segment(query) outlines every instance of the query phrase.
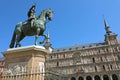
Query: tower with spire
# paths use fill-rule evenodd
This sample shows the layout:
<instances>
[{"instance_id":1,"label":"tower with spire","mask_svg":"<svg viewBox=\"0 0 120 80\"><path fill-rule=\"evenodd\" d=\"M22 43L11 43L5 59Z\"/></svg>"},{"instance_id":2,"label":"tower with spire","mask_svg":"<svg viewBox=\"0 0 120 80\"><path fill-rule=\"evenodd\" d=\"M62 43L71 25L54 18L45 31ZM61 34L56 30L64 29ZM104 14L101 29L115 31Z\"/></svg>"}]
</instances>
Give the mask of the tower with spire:
<instances>
[{"instance_id":1,"label":"tower with spire","mask_svg":"<svg viewBox=\"0 0 120 80\"><path fill-rule=\"evenodd\" d=\"M113 33L110 29L110 28L105 19L104 20L104 24L106 33L105 36L105 41L108 45L117 44L119 43L117 42L119 42L117 38L117 34Z\"/></svg>"},{"instance_id":2,"label":"tower with spire","mask_svg":"<svg viewBox=\"0 0 120 80\"><path fill-rule=\"evenodd\" d=\"M50 41L50 36L48 31L47 37L45 41L45 46L44 44L45 49L47 49L51 54L52 50L52 45Z\"/></svg>"}]
</instances>

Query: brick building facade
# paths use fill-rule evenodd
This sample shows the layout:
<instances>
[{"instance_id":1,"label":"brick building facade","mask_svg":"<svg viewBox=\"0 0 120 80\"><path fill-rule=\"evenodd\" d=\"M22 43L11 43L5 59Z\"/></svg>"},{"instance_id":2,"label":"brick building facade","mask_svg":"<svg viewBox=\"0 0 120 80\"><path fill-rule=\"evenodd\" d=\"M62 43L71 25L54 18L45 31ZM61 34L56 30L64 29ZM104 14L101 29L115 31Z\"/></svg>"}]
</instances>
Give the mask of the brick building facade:
<instances>
[{"instance_id":1,"label":"brick building facade","mask_svg":"<svg viewBox=\"0 0 120 80\"><path fill-rule=\"evenodd\" d=\"M88 44L77 46L75 46L63 48L54 49L52 53L49 54L46 58L46 70L53 71L54 71L58 72L61 76L66 77L67 80L120 80L120 43L118 39L117 34L113 33L110 29L110 28L107 24L105 20L104 21L106 33L105 36L105 40L102 42Z\"/></svg>"}]
</instances>

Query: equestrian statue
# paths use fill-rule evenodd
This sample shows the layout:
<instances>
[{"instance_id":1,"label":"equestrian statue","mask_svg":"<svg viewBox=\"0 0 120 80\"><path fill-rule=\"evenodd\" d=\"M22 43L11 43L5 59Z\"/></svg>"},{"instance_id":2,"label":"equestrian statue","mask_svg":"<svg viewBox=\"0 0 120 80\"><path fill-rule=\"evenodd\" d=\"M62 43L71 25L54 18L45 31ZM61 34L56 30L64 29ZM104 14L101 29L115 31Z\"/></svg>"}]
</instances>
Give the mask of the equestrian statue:
<instances>
[{"instance_id":1,"label":"equestrian statue","mask_svg":"<svg viewBox=\"0 0 120 80\"><path fill-rule=\"evenodd\" d=\"M29 10L27 16L28 14L28 20L27 20L24 22L20 22L16 25L13 35L11 42L9 47L11 48L16 47L20 47L21 45L19 42L26 36L34 36L35 34L35 45L37 45L38 44L37 39L38 41L38 36L43 36L44 38L44 40L40 42L41 44L44 43L44 42L47 37L45 33L44 35L44 32L46 28L46 24L47 20L51 21L52 19L52 15L53 11L51 9L47 9L43 10L39 16L37 18L35 15L35 9L36 5L33 5Z\"/></svg>"}]
</instances>

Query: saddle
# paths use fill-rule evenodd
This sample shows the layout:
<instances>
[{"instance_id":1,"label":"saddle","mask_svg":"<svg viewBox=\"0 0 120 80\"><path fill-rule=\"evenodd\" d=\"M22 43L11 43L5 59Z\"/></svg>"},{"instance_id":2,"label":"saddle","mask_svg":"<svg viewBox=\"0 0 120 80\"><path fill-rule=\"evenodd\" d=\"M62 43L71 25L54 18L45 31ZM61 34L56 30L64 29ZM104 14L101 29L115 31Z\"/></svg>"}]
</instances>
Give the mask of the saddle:
<instances>
[{"instance_id":1,"label":"saddle","mask_svg":"<svg viewBox=\"0 0 120 80\"><path fill-rule=\"evenodd\" d=\"M35 19L33 19L29 20L31 19L27 20L24 22L23 21L23 26L27 26L31 27L31 28L35 26L34 22L35 24Z\"/></svg>"}]
</instances>

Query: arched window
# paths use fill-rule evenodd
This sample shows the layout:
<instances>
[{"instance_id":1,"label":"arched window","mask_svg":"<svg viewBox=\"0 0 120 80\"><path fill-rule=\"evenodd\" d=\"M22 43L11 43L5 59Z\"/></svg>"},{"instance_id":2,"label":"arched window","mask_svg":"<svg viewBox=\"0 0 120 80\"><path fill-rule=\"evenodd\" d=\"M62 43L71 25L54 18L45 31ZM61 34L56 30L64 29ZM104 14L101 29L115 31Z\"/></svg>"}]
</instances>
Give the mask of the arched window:
<instances>
[{"instance_id":1,"label":"arched window","mask_svg":"<svg viewBox=\"0 0 120 80\"><path fill-rule=\"evenodd\" d=\"M118 78L116 74L113 74L112 77L113 80L118 80Z\"/></svg>"},{"instance_id":2,"label":"arched window","mask_svg":"<svg viewBox=\"0 0 120 80\"><path fill-rule=\"evenodd\" d=\"M93 78L96 80L101 80L99 76L97 75Z\"/></svg>"},{"instance_id":3,"label":"arched window","mask_svg":"<svg viewBox=\"0 0 120 80\"><path fill-rule=\"evenodd\" d=\"M86 79L87 80L92 80L92 77L91 76L87 76Z\"/></svg>"},{"instance_id":4,"label":"arched window","mask_svg":"<svg viewBox=\"0 0 120 80\"><path fill-rule=\"evenodd\" d=\"M80 76L78 79L79 80L84 80L83 77Z\"/></svg>"},{"instance_id":5,"label":"arched window","mask_svg":"<svg viewBox=\"0 0 120 80\"><path fill-rule=\"evenodd\" d=\"M104 75L103 78L103 80L109 80L109 79L108 75Z\"/></svg>"},{"instance_id":6,"label":"arched window","mask_svg":"<svg viewBox=\"0 0 120 80\"><path fill-rule=\"evenodd\" d=\"M72 77L71 80L76 80L76 78L74 77Z\"/></svg>"}]
</instances>

